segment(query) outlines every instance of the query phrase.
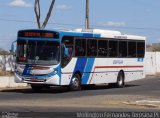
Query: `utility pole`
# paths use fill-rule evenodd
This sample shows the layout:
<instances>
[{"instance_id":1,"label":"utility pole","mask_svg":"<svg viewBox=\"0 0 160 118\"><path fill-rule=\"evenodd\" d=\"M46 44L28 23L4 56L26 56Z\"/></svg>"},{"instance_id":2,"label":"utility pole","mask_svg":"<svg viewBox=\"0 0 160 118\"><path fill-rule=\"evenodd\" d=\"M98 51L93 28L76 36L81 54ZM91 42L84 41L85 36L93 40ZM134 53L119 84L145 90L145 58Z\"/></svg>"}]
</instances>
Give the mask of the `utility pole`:
<instances>
[{"instance_id":1,"label":"utility pole","mask_svg":"<svg viewBox=\"0 0 160 118\"><path fill-rule=\"evenodd\" d=\"M85 29L89 29L89 0L86 0L86 11L85 24Z\"/></svg>"}]
</instances>

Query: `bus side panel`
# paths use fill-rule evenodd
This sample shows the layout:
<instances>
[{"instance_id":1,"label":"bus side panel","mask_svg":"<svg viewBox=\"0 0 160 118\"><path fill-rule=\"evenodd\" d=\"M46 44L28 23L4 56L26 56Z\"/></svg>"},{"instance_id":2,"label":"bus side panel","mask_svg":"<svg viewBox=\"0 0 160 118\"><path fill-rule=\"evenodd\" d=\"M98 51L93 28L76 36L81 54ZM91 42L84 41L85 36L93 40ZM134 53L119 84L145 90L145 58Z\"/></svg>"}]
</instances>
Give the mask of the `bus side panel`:
<instances>
[{"instance_id":1,"label":"bus side panel","mask_svg":"<svg viewBox=\"0 0 160 118\"><path fill-rule=\"evenodd\" d=\"M89 78L92 77L94 69L95 58L88 58L87 61L84 72L82 78L82 84L85 85L89 84L88 81L89 83Z\"/></svg>"},{"instance_id":2,"label":"bus side panel","mask_svg":"<svg viewBox=\"0 0 160 118\"><path fill-rule=\"evenodd\" d=\"M89 79L88 84L94 84L111 83L115 83L117 82L117 78L118 74L121 70L124 72L125 79L125 83L126 82L132 81L144 78L144 74L143 59L131 58L121 59L123 58L105 58L107 59L102 58L99 58L95 59L94 67L92 71L92 73Z\"/></svg>"},{"instance_id":3,"label":"bus side panel","mask_svg":"<svg viewBox=\"0 0 160 118\"><path fill-rule=\"evenodd\" d=\"M104 68L105 66L103 65L108 65L109 63L108 64L108 59L100 58L89 58L88 57L87 62L84 73L82 79L82 83L83 85L92 84L100 84L104 83L115 82L117 77L117 74L119 73L115 72L115 68L113 72L112 72L108 69Z\"/></svg>"},{"instance_id":4,"label":"bus side panel","mask_svg":"<svg viewBox=\"0 0 160 118\"><path fill-rule=\"evenodd\" d=\"M125 82L127 82L141 79L145 78L144 65L144 58L129 58L131 59L127 59L128 66L132 66L124 69L125 71Z\"/></svg>"},{"instance_id":5,"label":"bus side panel","mask_svg":"<svg viewBox=\"0 0 160 118\"><path fill-rule=\"evenodd\" d=\"M144 78L144 74L143 59L133 58L93 58L85 58L87 59L81 58L72 58L72 59L68 65L64 68L62 70L61 81L61 85L69 85L74 73L78 71L81 72L82 79L82 83L83 85L90 84L97 84L112 83L116 83L118 74L121 70L124 72L125 79L125 83L126 82L132 81ZM84 68L83 69L77 68L81 66L80 65ZM84 61L78 61L80 60L85 60L85 63L82 62Z\"/></svg>"},{"instance_id":6,"label":"bus side panel","mask_svg":"<svg viewBox=\"0 0 160 118\"><path fill-rule=\"evenodd\" d=\"M107 68L112 65L114 64L112 64L113 62L112 60L114 59L104 58L96 58L95 60L94 67L92 71L92 75L91 75L89 80L88 83L89 84L97 84L108 83L112 83L116 82L117 78L117 75L119 70L114 68Z\"/></svg>"},{"instance_id":7,"label":"bus side panel","mask_svg":"<svg viewBox=\"0 0 160 118\"><path fill-rule=\"evenodd\" d=\"M71 78L73 74L75 67L75 66L77 62L77 58L72 58L68 65L62 69L61 70L61 85L69 85L71 80Z\"/></svg>"}]
</instances>

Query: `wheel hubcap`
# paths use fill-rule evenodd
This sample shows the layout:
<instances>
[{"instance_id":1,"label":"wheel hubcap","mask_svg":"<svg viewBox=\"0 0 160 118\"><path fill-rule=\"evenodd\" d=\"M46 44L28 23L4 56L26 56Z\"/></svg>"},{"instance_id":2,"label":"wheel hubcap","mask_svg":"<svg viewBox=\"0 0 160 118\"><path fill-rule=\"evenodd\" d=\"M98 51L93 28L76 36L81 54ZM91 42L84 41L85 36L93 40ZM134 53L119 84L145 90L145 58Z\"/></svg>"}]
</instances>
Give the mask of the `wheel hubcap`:
<instances>
[{"instance_id":1,"label":"wheel hubcap","mask_svg":"<svg viewBox=\"0 0 160 118\"><path fill-rule=\"evenodd\" d=\"M121 85L123 84L122 76L121 75L118 82L120 86Z\"/></svg>"},{"instance_id":2,"label":"wheel hubcap","mask_svg":"<svg viewBox=\"0 0 160 118\"><path fill-rule=\"evenodd\" d=\"M72 80L72 84L74 88L77 88L79 84L77 78L73 78Z\"/></svg>"}]
</instances>

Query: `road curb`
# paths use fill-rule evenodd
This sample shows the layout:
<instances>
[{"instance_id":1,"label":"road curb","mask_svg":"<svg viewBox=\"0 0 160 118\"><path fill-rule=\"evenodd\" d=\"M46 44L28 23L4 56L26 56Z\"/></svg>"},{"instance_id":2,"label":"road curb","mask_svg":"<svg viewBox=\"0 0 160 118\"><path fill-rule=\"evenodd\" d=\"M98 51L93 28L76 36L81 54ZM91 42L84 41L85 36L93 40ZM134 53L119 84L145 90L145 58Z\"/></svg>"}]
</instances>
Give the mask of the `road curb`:
<instances>
[{"instance_id":1,"label":"road curb","mask_svg":"<svg viewBox=\"0 0 160 118\"><path fill-rule=\"evenodd\" d=\"M30 89L32 88L28 85L29 86L21 87L10 87L0 88L0 92L11 91L19 90L26 89Z\"/></svg>"},{"instance_id":2,"label":"road curb","mask_svg":"<svg viewBox=\"0 0 160 118\"><path fill-rule=\"evenodd\" d=\"M140 101L128 102L121 102L124 104L129 105L142 106L150 108L160 108L160 101L158 100L138 100Z\"/></svg>"}]
</instances>

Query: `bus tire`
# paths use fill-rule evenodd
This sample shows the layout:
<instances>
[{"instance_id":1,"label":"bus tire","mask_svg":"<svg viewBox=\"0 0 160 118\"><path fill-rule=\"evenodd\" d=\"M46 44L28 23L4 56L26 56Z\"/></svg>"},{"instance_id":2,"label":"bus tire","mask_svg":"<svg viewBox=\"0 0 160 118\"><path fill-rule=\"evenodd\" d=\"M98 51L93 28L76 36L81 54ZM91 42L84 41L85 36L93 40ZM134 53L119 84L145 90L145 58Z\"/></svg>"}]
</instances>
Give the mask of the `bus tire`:
<instances>
[{"instance_id":1,"label":"bus tire","mask_svg":"<svg viewBox=\"0 0 160 118\"><path fill-rule=\"evenodd\" d=\"M31 86L32 90L37 92L38 91L42 90L43 88L43 86L34 84L31 84Z\"/></svg>"},{"instance_id":2,"label":"bus tire","mask_svg":"<svg viewBox=\"0 0 160 118\"><path fill-rule=\"evenodd\" d=\"M122 71L121 70L118 74L117 79L116 87L121 88L125 87L125 83L124 79L125 81L124 75Z\"/></svg>"},{"instance_id":3,"label":"bus tire","mask_svg":"<svg viewBox=\"0 0 160 118\"><path fill-rule=\"evenodd\" d=\"M81 82L80 75L79 74L75 74L72 79L71 81L70 88L71 91L77 91L81 90Z\"/></svg>"}]
</instances>

